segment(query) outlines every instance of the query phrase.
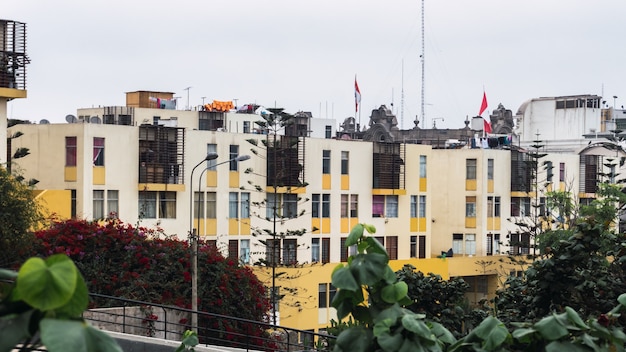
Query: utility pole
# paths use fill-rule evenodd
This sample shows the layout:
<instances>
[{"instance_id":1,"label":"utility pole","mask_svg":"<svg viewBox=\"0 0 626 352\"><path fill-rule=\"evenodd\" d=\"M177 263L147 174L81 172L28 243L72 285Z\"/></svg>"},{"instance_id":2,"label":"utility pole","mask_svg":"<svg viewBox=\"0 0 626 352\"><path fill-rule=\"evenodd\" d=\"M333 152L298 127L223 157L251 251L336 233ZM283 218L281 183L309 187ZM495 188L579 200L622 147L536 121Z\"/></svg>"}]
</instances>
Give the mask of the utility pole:
<instances>
[{"instance_id":1,"label":"utility pole","mask_svg":"<svg viewBox=\"0 0 626 352\"><path fill-rule=\"evenodd\" d=\"M189 91L192 87L190 86L183 89L187 91L187 101L186 110L190 110L189 101Z\"/></svg>"}]
</instances>

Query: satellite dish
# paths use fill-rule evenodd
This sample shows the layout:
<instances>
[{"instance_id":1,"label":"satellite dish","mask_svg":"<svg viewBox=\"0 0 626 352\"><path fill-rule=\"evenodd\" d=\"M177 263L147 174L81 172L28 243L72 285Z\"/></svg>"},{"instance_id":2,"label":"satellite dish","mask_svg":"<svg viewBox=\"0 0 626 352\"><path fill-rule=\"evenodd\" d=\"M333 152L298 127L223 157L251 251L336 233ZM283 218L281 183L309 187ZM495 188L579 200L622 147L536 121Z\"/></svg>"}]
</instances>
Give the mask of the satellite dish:
<instances>
[{"instance_id":1,"label":"satellite dish","mask_svg":"<svg viewBox=\"0 0 626 352\"><path fill-rule=\"evenodd\" d=\"M71 115L66 115L66 122L71 123L75 123L79 120L76 117L76 116L69 114Z\"/></svg>"},{"instance_id":2,"label":"satellite dish","mask_svg":"<svg viewBox=\"0 0 626 352\"><path fill-rule=\"evenodd\" d=\"M95 124L99 124L101 123L101 119L97 116L92 116L90 119L90 123Z\"/></svg>"},{"instance_id":3,"label":"satellite dish","mask_svg":"<svg viewBox=\"0 0 626 352\"><path fill-rule=\"evenodd\" d=\"M50 124L50 121L46 119L43 119L39 121L39 124Z\"/></svg>"}]
</instances>

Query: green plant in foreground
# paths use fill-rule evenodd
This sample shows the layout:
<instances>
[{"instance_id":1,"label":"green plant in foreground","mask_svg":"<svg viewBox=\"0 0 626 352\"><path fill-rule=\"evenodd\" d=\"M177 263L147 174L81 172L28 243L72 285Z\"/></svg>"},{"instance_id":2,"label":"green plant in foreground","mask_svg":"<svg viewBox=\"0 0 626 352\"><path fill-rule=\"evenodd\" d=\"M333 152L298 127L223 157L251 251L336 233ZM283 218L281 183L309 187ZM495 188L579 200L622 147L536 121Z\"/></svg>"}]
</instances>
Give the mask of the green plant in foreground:
<instances>
[{"instance_id":1,"label":"green plant in foreground","mask_svg":"<svg viewBox=\"0 0 626 352\"><path fill-rule=\"evenodd\" d=\"M388 265L389 259L385 249L375 238L364 236L364 231L375 233L375 229L372 225L358 224L352 229L345 246L357 245L358 253L349 257L347 265L339 264L332 273L332 284L339 289L331 304L336 308L339 320L351 315L361 323L350 327L342 331L337 338L334 351L441 351L445 346L457 342L452 334L441 324L426 320L424 314L417 314L402 307L412 303L407 295L408 287L406 283L397 279L396 275Z\"/></svg>"},{"instance_id":2,"label":"green plant in foreground","mask_svg":"<svg viewBox=\"0 0 626 352\"><path fill-rule=\"evenodd\" d=\"M186 330L183 335L183 339L180 346L174 351L177 352L187 352L187 351L191 352L195 351L195 346L197 346L199 342L198 336L196 332L190 330Z\"/></svg>"},{"instance_id":3,"label":"green plant in foreground","mask_svg":"<svg viewBox=\"0 0 626 352\"><path fill-rule=\"evenodd\" d=\"M72 261L66 255L59 254L43 259L34 257L27 260L21 267L18 272L0 269L0 280L14 280L14 284L5 284L2 288L0 307L0 352L10 351L20 344L25 348L45 346L48 351L86 351L121 352L121 349L115 340L105 333L91 326L82 318L82 314L87 308L89 299L87 287L82 276Z\"/></svg>"}]
</instances>

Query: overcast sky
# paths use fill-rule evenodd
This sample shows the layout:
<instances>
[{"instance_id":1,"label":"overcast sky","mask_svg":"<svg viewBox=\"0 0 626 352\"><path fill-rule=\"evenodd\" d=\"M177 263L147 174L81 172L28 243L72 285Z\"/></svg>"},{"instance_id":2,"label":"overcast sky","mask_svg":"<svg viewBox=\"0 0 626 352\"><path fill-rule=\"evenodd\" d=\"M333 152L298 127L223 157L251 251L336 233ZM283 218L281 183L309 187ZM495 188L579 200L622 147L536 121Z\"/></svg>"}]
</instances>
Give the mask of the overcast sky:
<instances>
[{"instance_id":1,"label":"overcast sky","mask_svg":"<svg viewBox=\"0 0 626 352\"><path fill-rule=\"evenodd\" d=\"M403 128L411 128L416 117L428 127L460 128L465 118L478 114L484 88L491 112L500 103L515 113L524 101L535 97L587 94L603 95L609 105L626 105L626 0L425 0L425 117L421 116L422 63L421 0L314 0L183 0L179 1L115 0L2 0L0 18L27 23L27 53L31 60L27 70L28 99L15 99L7 105L9 118L62 122L78 108L125 105L125 92L140 90L173 92L180 97L179 108L216 100L237 100L237 105L254 103L270 107L284 107L287 112L310 111L314 117L335 118L338 122L355 115L354 80L356 75L362 96L361 106L356 118L366 125L372 109L391 104Z\"/></svg>"}]
</instances>

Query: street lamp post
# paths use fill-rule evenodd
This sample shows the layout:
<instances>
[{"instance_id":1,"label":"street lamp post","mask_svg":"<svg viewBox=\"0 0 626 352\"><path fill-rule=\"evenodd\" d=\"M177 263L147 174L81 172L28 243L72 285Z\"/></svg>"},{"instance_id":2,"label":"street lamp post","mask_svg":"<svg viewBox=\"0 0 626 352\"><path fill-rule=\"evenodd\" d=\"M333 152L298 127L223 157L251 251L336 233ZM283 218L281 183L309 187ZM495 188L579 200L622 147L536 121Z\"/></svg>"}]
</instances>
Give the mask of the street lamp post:
<instances>
[{"instance_id":1,"label":"street lamp post","mask_svg":"<svg viewBox=\"0 0 626 352\"><path fill-rule=\"evenodd\" d=\"M193 227L193 174L197 167L206 161L210 160L214 160L218 157L218 153L208 153L203 160L194 166L191 172L190 177L189 189L190 193L190 215L188 240L191 248L191 265L192 287L192 320L191 324L193 330L197 332L197 281L192 278L197 276L197 239L195 231Z\"/></svg>"},{"instance_id":2,"label":"street lamp post","mask_svg":"<svg viewBox=\"0 0 626 352\"><path fill-rule=\"evenodd\" d=\"M197 229L193 228L193 216L194 212L193 201L193 191L191 182L193 178L193 173L197 167L207 160L213 160L217 158L217 153L209 153L206 158L193 168L190 181L190 233L193 239L192 244L192 255L191 262L192 270L191 274L192 278L192 329L197 332L198 323L197 316L198 306L197 308L198 292L198 245L200 222L200 214L198 214ZM198 194L201 190L201 183L202 177L205 171L209 170L209 168L216 168L217 166L235 161L238 162L250 159L250 155L241 155L226 161L221 162L204 169L199 176L198 185ZM196 229L199 233L196 235Z\"/></svg>"}]
</instances>

